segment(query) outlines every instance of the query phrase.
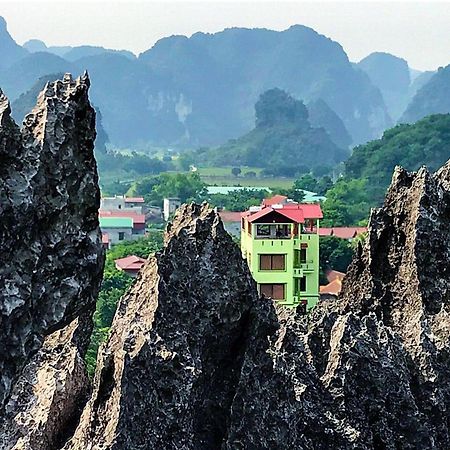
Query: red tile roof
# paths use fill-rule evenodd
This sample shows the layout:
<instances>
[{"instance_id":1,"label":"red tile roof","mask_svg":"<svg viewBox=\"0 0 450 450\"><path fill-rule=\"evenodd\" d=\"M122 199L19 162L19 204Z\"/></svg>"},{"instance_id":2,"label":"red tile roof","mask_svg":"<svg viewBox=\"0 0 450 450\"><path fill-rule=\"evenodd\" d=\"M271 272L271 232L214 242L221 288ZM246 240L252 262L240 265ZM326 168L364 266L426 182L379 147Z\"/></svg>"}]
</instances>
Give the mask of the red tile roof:
<instances>
[{"instance_id":1,"label":"red tile roof","mask_svg":"<svg viewBox=\"0 0 450 450\"><path fill-rule=\"evenodd\" d=\"M335 227L331 228L319 228L319 236L334 236L338 238L345 239L351 239L367 231L367 227Z\"/></svg>"},{"instance_id":2,"label":"red tile roof","mask_svg":"<svg viewBox=\"0 0 450 450\"><path fill-rule=\"evenodd\" d=\"M144 224L146 223L145 215L137 213L136 211L113 210L99 210L99 217L127 217L132 219L133 223L137 223Z\"/></svg>"},{"instance_id":3,"label":"red tile roof","mask_svg":"<svg viewBox=\"0 0 450 450\"><path fill-rule=\"evenodd\" d=\"M125 203L144 203L145 201L143 197L125 197Z\"/></svg>"},{"instance_id":4,"label":"red tile roof","mask_svg":"<svg viewBox=\"0 0 450 450\"><path fill-rule=\"evenodd\" d=\"M341 280L342 281L345 275L345 273L334 270L328 270L326 273L326 275L328 282L331 282L337 279Z\"/></svg>"},{"instance_id":5,"label":"red tile roof","mask_svg":"<svg viewBox=\"0 0 450 450\"><path fill-rule=\"evenodd\" d=\"M333 228L321 227L319 230L319 236L332 236L333 234Z\"/></svg>"},{"instance_id":6,"label":"red tile roof","mask_svg":"<svg viewBox=\"0 0 450 450\"><path fill-rule=\"evenodd\" d=\"M319 204L307 204L287 203L289 204L284 204L282 208L276 208L268 206L252 214L240 214L244 217L247 216L250 223L274 211L279 214L297 223L304 223L306 219L321 219L323 215Z\"/></svg>"},{"instance_id":7,"label":"red tile roof","mask_svg":"<svg viewBox=\"0 0 450 450\"><path fill-rule=\"evenodd\" d=\"M135 255L131 255L126 257L118 259L115 260L116 267L121 270L125 270L124 271L128 270L137 271L141 269L141 268L144 264L146 260Z\"/></svg>"},{"instance_id":8,"label":"red tile roof","mask_svg":"<svg viewBox=\"0 0 450 450\"><path fill-rule=\"evenodd\" d=\"M227 211L220 211L219 214L223 222L240 222L241 220L241 212Z\"/></svg>"},{"instance_id":9,"label":"red tile roof","mask_svg":"<svg viewBox=\"0 0 450 450\"><path fill-rule=\"evenodd\" d=\"M262 203L264 207L265 206L271 206L275 204L285 203L288 197L286 196L280 195L276 195L268 199L264 199Z\"/></svg>"},{"instance_id":10,"label":"red tile roof","mask_svg":"<svg viewBox=\"0 0 450 450\"><path fill-rule=\"evenodd\" d=\"M283 209L287 209L294 208L297 206L303 210L303 214L305 219L321 219L323 218L323 214L321 208L319 204L300 204L296 205L286 204L288 205L284 205Z\"/></svg>"},{"instance_id":11,"label":"red tile roof","mask_svg":"<svg viewBox=\"0 0 450 450\"><path fill-rule=\"evenodd\" d=\"M338 295L340 292L342 288L342 284L341 280L337 278L335 280L324 286L320 286L320 293L323 294L331 294Z\"/></svg>"},{"instance_id":12,"label":"red tile roof","mask_svg":"<svg viewBox=\"0 0 450 450\"><path fill-rule=\"evenodd\" d=\"M293 209L293 208L287 209L289 208L283 208L281 209L275 209L275 211L279 212L279 213L297 223L303 223L305 218L304 216L304 212L302 208Z\"/></svg>"}]
</instances>

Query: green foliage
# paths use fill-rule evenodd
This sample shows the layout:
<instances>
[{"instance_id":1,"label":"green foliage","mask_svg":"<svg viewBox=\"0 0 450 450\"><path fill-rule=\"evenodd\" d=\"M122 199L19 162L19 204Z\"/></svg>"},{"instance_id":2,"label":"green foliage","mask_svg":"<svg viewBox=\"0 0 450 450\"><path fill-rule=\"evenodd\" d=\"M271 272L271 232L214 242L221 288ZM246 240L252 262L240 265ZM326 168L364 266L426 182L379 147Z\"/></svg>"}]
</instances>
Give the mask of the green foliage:
<instances>
[{"instance_id":1,"label":"green foliage","mask_svg":"<svg viewBox=\"0 0 450 450\"><path fill-rule=\"evenodd\" d=\"M231 170L232 175L236 176L236 177L241 173L241 169L238 167L233 167Z\"/></svg>"},{"instance_id":2,"label":"green foliage","mask_svg":"<svg viewBox=\"0 0 450 450\"><path fill-rule=\"evenodd\" d=\"M294 188L296 189L300 189L315 192L317 192L318 184L317 180L310 174L309 173L304 175L301 178L297 179L294 183Z\"/></svg>"},{"instance_id":3,"label":"green foliage","mask_svg":"<svg viewBox=\"0 0 450 450\"><path fill-rule=\"evenodd\" d=\"M345 164L346 170L346 175L350 178L366 179L367 199L375 207L383 201L386 189L390 183L395 166L400 165L408 170L417 170L424 164L431 170L436 170L450 158L450 114L430 116L412 125L399 125L385 132L382 138L368 143L355 148L351 156Z\"/></svg>"},{"instance_id":4,"label":"green foliage","mask_svg":"<svg viewBox=\"0 0 450 450\"><path fill-rule=\"evenodd\" d=\"M259 98L255 106L256 124L257 128L264 127L262 128L277 126L275 125L288 123L301 124L308 128L308 111L302 102L296 100L284 91L275 87L263 93Z\"/></svg>"},{"instance_id":5,"label":"green foliage","mask_svg":"<svg viewBox=\"0 0 450 450\"><path fill-rule=\"evenodd\" d=\"M346 226L365 225L370 211L370 207L373 206L368 197L367 192L367 180L363 179L354 179L340 178L332 188L327 191L326 195L326 199L322 206L324 217L322 224L325 226Z\"/></svg>"},{"instance_id":6,"label":"green foliage","mask_svg":"<svg viewBox=\"0 0 450 450\"><path fill-rule=\"evenodd\" d=\"M164 197L176 197L180 198L181 202L199 201L206 196L206 184L201 180L200 175L196 172L178 173L174 174L170 173L163 173L158 176L146 177L139 180L134 183L126 194L130 196L144 196L147 203L154 205L161 205Z\"/></svg>"},{"instance_id":7,"label":"green foliage","mask_svg":"<svg viewBox=\"0 0 450 450\"><path fill-rule=\"evenodd\" d=\"M247 210L252 206L260 205L263 199L270 196L269 191L263 190L242 189L238 190L232 191L227 194L211 194L204 198L212 205L229 211L243 211Z\"/></svg>"},{"instance_id":8,"label":"green foliage","mask_svg":"<svg viewBox=\"0 0 450 450\"><path fill-rule=\"evenodd\" d=\"M320 238L320 257L319 255L321 274L321 284L326 284L327 282L325 275L326 270L332 269L345 273L353 257L353 248L352 243L344 239L340 239L332 236L330 237L326 237Z\"/></svg>"},{"instance_id":9,"label":"green foliage","mask_svg":"<svg viewBox=\"0 0 450 450\"><path fill-rule=\"evenodd\" d=\"M122 171L135 175L140 175L157 174L172 168L171 162L165 162L157 158L152 158L146 155L133 152L130 155L112 151L104 153L97 152L96 157L100 175Z\"/></svg>"},{"instance_id":10,"label":"green foliage","mask_svg":"<svg viewBox=\"0 0 450 450\"><path fill-rule=\"evenodd\" d=\"M115 245L107 251L105 265L104 274L101 289L98 298L94 315L94 328L86 357L86 361L89 373L92 375L95 369L97 351L101 343L107 338L109 331L118 303L120 299L133 283L134 279L122 271L116 269L114 260L131 255L135 255L144 258L162 248L163 242L162 231L151 231L149 236L137 240L122 242Z\"/></svg>"},{"instance_id":11,"label":"green foliage","mask_svg":"<svg viewBox=\"0 0 450 450\"><path fill-rule=\"evenodd\" d=\"M131 182L125 182L118 179L114 180L105 182L101 181L101 187L102 195L105 196L125 195L125 193L129 190L131 186Z\"/></svg>"}]
</instances>

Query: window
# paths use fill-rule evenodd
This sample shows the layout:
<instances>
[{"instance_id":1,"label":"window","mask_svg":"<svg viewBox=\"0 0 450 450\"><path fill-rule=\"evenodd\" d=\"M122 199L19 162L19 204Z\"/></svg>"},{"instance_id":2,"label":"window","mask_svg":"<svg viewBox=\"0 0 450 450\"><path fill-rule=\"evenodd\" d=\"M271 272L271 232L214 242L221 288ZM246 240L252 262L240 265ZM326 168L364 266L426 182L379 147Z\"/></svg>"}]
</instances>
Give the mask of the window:
<instances>
[{"instance_id":1,"label":"window","mask_svg":"<svg viewBox=\"0 0 450 450\"><path fill-rule=\"evenodd\" d=\"M120 241L124 240L125 236L125 233L123 232L119 232L118 235L118 240Z\"/></svg>"},{"instance_id":2,"label":"window","mask_svg":"<svg viewBox=\"0 0 450 450\"><path fill-rule=\"evenodd\" d=\"M259 264L260 265L259 270L285 270L285 256L287 255L281 254L261 254Z\"/></svg>"},{"instance_id":3,"label":"window","mask_svg":"<svg viewBox=\"0 0 450 450\"><path fill-rule=\"evenodd\" d=\"M300 277L297 281L297 291L300 292L306 292L307 288L306 281L306 277L304 276L302 277Z\"/></svg>"},{"instance_id":4,"label":"window","mask_svg":"<svg viewBox=\"0 0 450 450\"><path fill-rule=\"evenodd\" d=\"M120 203L118 206L118 209L121 209L122 207L122 206Z\"/></svg>"},{"instance_id":5,"label":"window","mask_svg":"<svg viewBox=\"0 0 450 450\"><path fill-rule=\"evenodd\" d=\"M305 263L306 261L307 253L307 249L305 248L301 248L300 251L300 263Z\"/></svg>"},{"instance_id":6,"label":"window","mask_svg":"<svg viewBox=\"0 0 450 450\"><path fill-rule=\"evenodd\" d=\"M257 236L270 236L271 232L271 230L270 225L257 225Z\"/></svg>"},{"instance_id":7,"label":"window","mask_svg":"<svg viewBox=\"0 0 450 450\"><path fill-rule=\"evenodd\" d=\"M285 297L285 285L283 284L260 284L260 294L273 299L278 300L283 300Z\"/></svg>"}]
</instances>

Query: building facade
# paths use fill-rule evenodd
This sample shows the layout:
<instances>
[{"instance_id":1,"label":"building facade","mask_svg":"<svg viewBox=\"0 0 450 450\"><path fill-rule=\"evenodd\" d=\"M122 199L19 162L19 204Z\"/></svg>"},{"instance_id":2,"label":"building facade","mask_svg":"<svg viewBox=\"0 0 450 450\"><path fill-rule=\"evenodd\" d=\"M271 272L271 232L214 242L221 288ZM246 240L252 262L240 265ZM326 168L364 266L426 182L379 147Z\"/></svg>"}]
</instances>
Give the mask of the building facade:
<instances>
[{"instance_id":1,"label":"building facade","mask_svg":"<svg viewBox=\"0 0 450 450\"><path fill-rule=\"evenodd\" d=\"M180 199L175 197L171 197L169 198L164 198L163 201L163 216L165 221L168 221L175 211L180 207L181 203Z\"/></svg>"},{"instance_id":2,"label":"building facade","mask_svg":"<svg viewBox=\"0 0 450 450\"><path fill-rule=\"evenodd\" d=\"M241 227L241 249L243 256L247 261L251 272L257 284L259 293L275 300L283 305L293 307L301 305L305 311L314 307L319 298L319 220L323 217L320 205L312 204L298 204L294 202L290 202L285 198L276 200L283 203L274 203L266 200L261 207L255 207L242 214Z\"/></svg>"},{"instance_id":3,"label":"building facade","mask_svg":"<svg viewBox=\"0 0 450 450\"><path fill-rule=\"evenodd\" d=\"M132 211L138 214L145 214L144 208L145 204L144 198L140 197L132 197L134 198L123 196L116 196L112 197L102 197L101 200L100 210L113 210L128 211Z\"/></svg>"},{"instance_id":4,"label":"building facade","mask_svg":"<svg viewBox=\"0 0 450 450\"><path fill-rule=\"evenodd\" d=\"M133 219L126 217L100 217L99 222L102 233L102 235L108 235L108 246L124 241L133 239Z\"/></svg>"}]
</instances>

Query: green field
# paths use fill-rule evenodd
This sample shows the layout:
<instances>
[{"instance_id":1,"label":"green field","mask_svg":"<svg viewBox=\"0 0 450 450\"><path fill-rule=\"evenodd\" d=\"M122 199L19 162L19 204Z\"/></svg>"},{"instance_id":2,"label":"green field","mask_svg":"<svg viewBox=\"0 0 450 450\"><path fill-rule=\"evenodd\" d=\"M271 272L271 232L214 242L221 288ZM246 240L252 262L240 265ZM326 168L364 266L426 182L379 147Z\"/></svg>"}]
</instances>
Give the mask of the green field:
<instances>
[{"instance_id":1,"label":"green field","mask_svg":"<svg viewBox=\"0 0 450 450\"><path fill-rule=\"evenodd\" d=\"M234 176L231 172L232 167L199 167L198 170L203 181L209 185L228 186L260 186L272 188L277 187L289 189L296 179L283 177L265 177L261 176L262 168L246 167L241 167L241 174L238 176ZM245 173L251 171L256 172L256 177L249 177L245 176Z\"/></svg>"}]
</instances>

